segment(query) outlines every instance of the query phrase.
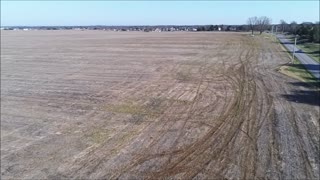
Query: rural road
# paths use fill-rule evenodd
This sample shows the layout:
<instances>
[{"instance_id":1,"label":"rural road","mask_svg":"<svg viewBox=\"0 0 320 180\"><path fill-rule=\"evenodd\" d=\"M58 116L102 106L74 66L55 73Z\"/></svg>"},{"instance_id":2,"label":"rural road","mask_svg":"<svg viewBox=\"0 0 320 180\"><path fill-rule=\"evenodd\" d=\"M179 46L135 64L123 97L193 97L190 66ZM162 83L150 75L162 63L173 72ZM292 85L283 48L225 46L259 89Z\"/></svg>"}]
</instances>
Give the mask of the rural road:
<instances>
[{"instance_id":1,"label":"rural road","mask_svg":"<svg viewBox=\"0 0 320 180\"><path fill-rule=\"evenodd\" d=\"M296 51L295 55L297 58L315 78L320 79L320 64L315 61L310 57L306 54L300 49L296 47ZM293 52L294 44L288 39L285 36L281 35L277 35L277 37L279 40L286 48L291 53Z\"/></svg>"}]
</instances>

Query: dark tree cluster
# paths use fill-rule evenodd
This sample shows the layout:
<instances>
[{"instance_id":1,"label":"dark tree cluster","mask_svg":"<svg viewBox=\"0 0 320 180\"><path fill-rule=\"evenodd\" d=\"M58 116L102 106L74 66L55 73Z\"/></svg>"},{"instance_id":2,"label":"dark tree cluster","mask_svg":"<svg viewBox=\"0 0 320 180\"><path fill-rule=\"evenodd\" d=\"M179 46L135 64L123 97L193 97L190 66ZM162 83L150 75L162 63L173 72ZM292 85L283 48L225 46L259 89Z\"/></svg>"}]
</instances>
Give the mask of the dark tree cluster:
<instances>
[{"instance_id":1,"label":"dark tree cluster","mask_svg":"<svg viewBox=\"0 0 320 180\"><path fill-rule=\"evenodd\" d=\"M287 23L283 20L281 20L280 23L279 27L282 32L282 33L286 33L294 35L299 35L299 39L308 41L309 42L314 42L319 43L320 41L320 24L319 22L313 23L309 22L305 22L300 24L298 24L294 21L290 22L292 23Z\"/></svg>"},{"instance_id":2,"label":"dark tree cluster","mask_svg":"<svg viewBox=\"0 0 320 180\"><path fill-rule=\"evenodd\" d=\"M215 25L204 25L206 26L201 26L197 27L197 31L218 31L218 27L219 29L218 25L213 26Z\"/></svg>"}]
</instances>

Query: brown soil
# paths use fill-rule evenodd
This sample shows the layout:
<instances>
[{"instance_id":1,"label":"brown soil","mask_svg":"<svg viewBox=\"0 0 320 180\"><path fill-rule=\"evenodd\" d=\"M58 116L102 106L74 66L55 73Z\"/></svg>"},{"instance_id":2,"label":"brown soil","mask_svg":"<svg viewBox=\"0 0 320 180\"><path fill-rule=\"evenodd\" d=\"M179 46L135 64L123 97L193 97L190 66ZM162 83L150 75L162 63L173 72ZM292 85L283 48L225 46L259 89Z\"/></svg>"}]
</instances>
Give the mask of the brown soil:
<instances>
[{"instance_id":1,"label":"brown soil","mask_svg":"<svg viewBox=\"0 0 320 180\"><path fill-rule=\"evenodd\" d=\"M239 178L244 179L319 179L319 92L307 84L278 73L276 69L282 64L289 62L290 58L271 40L239 33L151 33L129 32L79 31L1 31L1 176L5 179L15 178L34 179L50 178L55 179L68 178L83 179L162 179L166 178L185 179Z\"/></svg>"}]
</instances>

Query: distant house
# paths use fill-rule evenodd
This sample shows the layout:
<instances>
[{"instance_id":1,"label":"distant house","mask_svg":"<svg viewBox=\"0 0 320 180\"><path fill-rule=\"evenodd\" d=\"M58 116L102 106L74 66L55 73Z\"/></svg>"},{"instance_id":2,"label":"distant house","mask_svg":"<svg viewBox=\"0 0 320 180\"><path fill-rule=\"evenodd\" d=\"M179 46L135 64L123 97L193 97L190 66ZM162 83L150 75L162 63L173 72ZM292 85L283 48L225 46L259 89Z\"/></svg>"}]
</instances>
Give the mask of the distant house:
<instances>
[{"instance_id":1,"label":"distant house","mask_svg":"<svg viewBox=\"0 0 320 180\"><path fill-rule=\"evenodd\" d=\"M159 28L157 28L153 31L157 32L161 32L161 29Z\"/></svg>"},{"instance_id":2,"label":"distant house","mask_svg":"<svg viewBox=\"0 0 320 180\"><path fill-rule=\"evenodd\" d=\"M236 31L238 29L235 27L230 27L229 30L232 31Z\"/></svg>"},{"instance_id":3,"label":"distant house","mask_svg":"<svg viewBox=\"0 0 320 180\"><path fill-rule=\"evenodd\" d=\"M170 31L174 31L177 30L173 27L172 27L168 30Z\"/></svg>"},{"instance_id":4,"label":"distant house","mask_svg":"<svg viewBox=\"0 0 320 180\"><path fill-rule=\"evenodd\" d=\"M218 31L221 31L221 27L218 27Z\"/></svg>"}]
</instances>

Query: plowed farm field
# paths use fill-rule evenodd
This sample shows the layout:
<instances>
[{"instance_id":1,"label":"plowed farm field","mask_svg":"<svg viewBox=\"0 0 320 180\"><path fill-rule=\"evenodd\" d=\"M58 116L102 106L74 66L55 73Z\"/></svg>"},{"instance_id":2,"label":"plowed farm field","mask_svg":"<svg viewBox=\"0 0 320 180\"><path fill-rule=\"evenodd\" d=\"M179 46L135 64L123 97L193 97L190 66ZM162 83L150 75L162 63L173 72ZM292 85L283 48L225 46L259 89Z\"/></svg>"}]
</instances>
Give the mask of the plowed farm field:
<instances>
[{"instance_id":1,"label":"plowed farm field","mask_svg":"<svg viewBox=\"0 0 320 180\"><path fill-rule=\"evenodd\" d=\"M258 36L252 37L245 33L202 32L165 32L161 33L89 31L68 31L1 31L1 178L6 179L150 179L260 179L319 179L319 90L307 84L281 74L277 70L281 65L289 62L290 58L283 48L267 36Z\"/></svg>"}]
</instances>

